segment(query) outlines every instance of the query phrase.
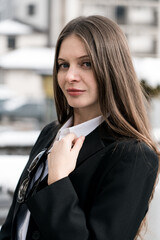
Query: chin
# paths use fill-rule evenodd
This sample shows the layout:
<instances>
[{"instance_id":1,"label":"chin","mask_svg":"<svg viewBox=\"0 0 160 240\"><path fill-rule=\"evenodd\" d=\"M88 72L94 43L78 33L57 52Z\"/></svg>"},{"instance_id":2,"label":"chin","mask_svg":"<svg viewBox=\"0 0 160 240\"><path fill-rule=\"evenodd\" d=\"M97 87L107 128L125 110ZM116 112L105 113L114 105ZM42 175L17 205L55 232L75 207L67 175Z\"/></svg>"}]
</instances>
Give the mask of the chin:
<instances>
[{"instance_id":1,"label":"chin","mask_svg":"<svg viewBox=\"0 0 160 240\"><path fill-rule=\"evenodd\" d=\"M77 101L68 101L68 103L71 107L76 108L81 108L86 107L86 104L85 103L81 103L77 98Z\"/></svg>"},{"instance_id":2,"label":"chin","mask_svg":"<svg viewBox=\"0 0 160 240\"><path fill-rule=\"evenodd\" d=\"M84 108L85 106L84 105L76 104L70 104L69 103L70 107L75 108Z\"/></svg>"}]
</instances>

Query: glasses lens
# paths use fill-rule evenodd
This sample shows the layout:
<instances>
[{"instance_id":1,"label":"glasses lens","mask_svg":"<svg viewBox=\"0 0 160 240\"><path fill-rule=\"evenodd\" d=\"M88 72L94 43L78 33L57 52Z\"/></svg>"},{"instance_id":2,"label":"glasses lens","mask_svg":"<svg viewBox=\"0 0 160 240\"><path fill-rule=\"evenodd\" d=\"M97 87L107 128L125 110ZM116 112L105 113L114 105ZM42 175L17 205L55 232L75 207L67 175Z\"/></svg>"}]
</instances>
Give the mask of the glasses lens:
<instances>
[{"instance_id":1,"label":"glasses lens","mask_svg":"<svg viewBox=\"0 0 160 240\"><path fill-rule=\"evenodd\" d=\"M25 195L28 187L30 178L28 176L22 183L19 190L18 195L18 202L23 202L24 200Z\"/></svg>"},{"instance_id":2,"label":"glasses lens","mask_svg":"<svg viewBox=\"0 0 160 240\"><path fill-rule=\"evenodd\" d=\"M28 177L24 179L24 180L21 185L19 189L17 201L20 203L24 202L27 190L29 185L30 179L30 174L35 168L38 164L40 159L41 159L42 155L46 152L46 149L45 149L39 153L33 160L30 165L28 169Z\"/></svg>"},{"instance_id":3,"label":"glasses lens","mask_svg":"<svg viewBox=\"0 0 160 240\"><path fill-rule=\"evenodd\" d=\"M44 153L45 153L46 149L42 151L33 159L33 160L30 165L28 169L28 172L32 172L39 162L40 159Z\"/></svg>"}]
</instances>

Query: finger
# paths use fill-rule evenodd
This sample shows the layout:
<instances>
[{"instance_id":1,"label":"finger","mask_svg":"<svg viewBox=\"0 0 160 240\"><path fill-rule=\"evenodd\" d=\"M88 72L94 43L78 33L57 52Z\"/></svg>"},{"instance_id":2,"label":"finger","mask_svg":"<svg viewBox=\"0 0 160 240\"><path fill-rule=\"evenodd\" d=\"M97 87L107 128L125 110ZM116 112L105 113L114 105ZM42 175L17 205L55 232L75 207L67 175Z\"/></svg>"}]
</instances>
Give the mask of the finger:
<instances>
[{"instance_id":1,"label":"finger","mask_svg":"<svg viewBox=\"0 0 160 240\"><path fill-rule=\"evenodd\" d=\"M55 146L56 144L57 146L58 141L56 139L48 151L47 154L48 155L52 153Z\"/></svg>"},{"instance_id":2,"label":"finger","mask_svg":"<svg viewBox=\"0 0 160 240\"><path fill-rule=\"evenodd\" d=\"M65 144L66 148L68 146L70 148L72 148L74 144L75 140L76 142L77 137L74 133L70 133L68 134L59 141L61 141Z\"/></svg>"},{"instance_id":3,"label":"finger","mask_svg":"<svg viewBox=\"0 0 160 240\"><path fill-rule=\"evenodd\" d=\"M84 142L85 138L86 137L82 136L78 138L77 138L74 145L72 149L73 153L74 152L80 153L79 152Z\"/></svg>"},{"instance_id":4,"label":"finger","mask_svg":"<svg viewBox=\"0 0 160 240\"><path fill-rule=\"evenodd\" d=\"M77 137L75 133L72 132L68 134L64 137L63 138L65 141L66 139L72 142L77 139Z\"/></svg>"},{"instance_id":5,"label":"finger","mask_svg":"<svg viewBox=\"0 0 160 240\"><path fill-rule=\"evenodd\" d=\"M65 141L70 142L72 143L74 140L78 139L77 138L76 134L75 134L72 132L68 134L62 138L61 139L61 140L57 142L67 142Z\"/></svg>"}]
</instances>

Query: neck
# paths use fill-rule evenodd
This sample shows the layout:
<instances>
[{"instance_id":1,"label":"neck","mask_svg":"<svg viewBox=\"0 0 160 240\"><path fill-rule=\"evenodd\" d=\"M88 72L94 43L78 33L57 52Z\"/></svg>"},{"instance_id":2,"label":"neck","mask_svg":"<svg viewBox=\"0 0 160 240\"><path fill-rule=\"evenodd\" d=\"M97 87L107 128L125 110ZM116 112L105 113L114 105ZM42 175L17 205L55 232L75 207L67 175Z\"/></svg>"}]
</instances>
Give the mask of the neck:
<instances>
[{"instance_id":1,"label":"neck","mask_svg":"<svg viewBox=\"0 0 160 240\"><path fill-rule=\"evenodd\" d=\"M98 111L95 113L85 112L81 110L81 111L78 109L74 109L73 125L74 126L82 123L97 117L103 114L100 113L102 112L98 112Z\"/></svg>"}]
</instances>

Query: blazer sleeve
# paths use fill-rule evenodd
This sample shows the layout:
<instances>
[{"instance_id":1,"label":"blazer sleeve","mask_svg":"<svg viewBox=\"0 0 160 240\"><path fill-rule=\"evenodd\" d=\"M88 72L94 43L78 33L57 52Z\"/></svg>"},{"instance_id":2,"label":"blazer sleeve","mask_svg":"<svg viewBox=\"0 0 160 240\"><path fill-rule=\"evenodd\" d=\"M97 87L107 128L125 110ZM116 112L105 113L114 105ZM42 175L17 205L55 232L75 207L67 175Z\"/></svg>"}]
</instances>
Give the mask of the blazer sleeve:
<instances>
[{"instance_id":1,"label":"blazer sleeve","mask_svg":"<svg viewBox=\"0 0 160 240\"><path fill-rule=\"evenodd\" d=\"M148 204L153 188L157 174L158 168L158 157L149 147L144 144L136 144L120 143L114 151L107 152L103 159L103 172L98 184L98 188L87 218L80 206L78 197L69 177L66 177L48 186L37 193L27 202L28 207L32 214L32 215L43 235L44 239L71 240L71 239L82 240L133 240L144 217L148 209ZM115 162L109 172L104 167L108 160Z\"/></svg>"},{"instance_id":2,"label":"blazer sleeve","mask_svg":"<svg viewBox=\"0 0 160 240\"><path fill-rule=\"evenodd\" d=\"M11 240L11 235L12 225L12 221L14 213L14 207L16 203L16 199L15 196L17 196L18 188L18 186L17 186L15 191L11 207L10 207L7 218L6 218L5 222L2 226L1 230L0 231L0 240Z\"/></svg>"},{"instance_id":3,"label":"blazer sleeve","mask_svg":"<svg viewBox=\"0 0 160 240\"><path fill-rule=\"evenodd\" d=\"M1 229L0 232L0 240L10 240L11 238L12 227L14 211L15 210L15 206L17 202L17 195L19 187L20 179L15 190L13 198L12 204L9 211L6 219L4 224L3 224ZM37 140L33 147L31 151L29 160L37 154L37 151L41 150L42 145L43 146L46 139L50 132L55 130L53 129L55 129L57 125L56 122L52 122L44 127L41 132L37 139ZM22 175L21 176L22 178Z\"/></svg>"}]
</instances>

